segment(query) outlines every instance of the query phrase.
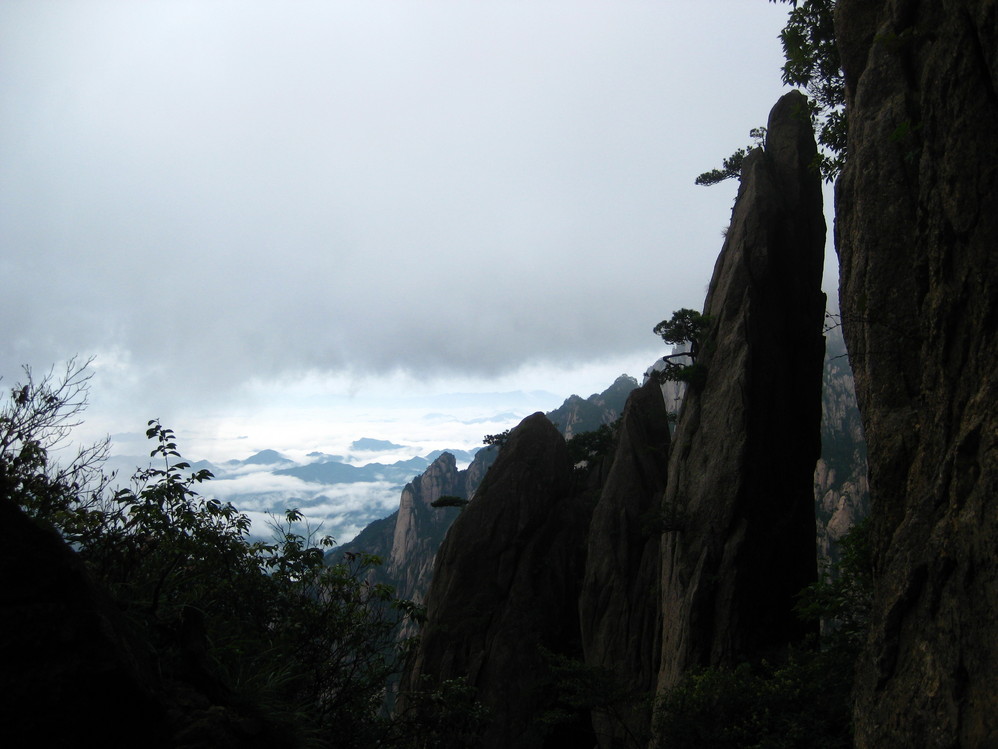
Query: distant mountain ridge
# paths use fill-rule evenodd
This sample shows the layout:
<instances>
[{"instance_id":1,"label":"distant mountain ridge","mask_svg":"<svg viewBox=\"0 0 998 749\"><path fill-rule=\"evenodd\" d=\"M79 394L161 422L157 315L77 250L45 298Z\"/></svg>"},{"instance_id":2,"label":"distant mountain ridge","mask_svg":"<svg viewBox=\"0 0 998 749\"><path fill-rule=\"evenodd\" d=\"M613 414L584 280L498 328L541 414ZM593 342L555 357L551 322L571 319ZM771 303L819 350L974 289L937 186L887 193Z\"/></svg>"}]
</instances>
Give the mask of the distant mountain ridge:
<instances>
[{"instance_id":1,"label":"distant mountain ridge","mask_svg":"<svg viewBox=\"0 0 998 749\"><path fill-rule=\"evenodd\" d=\"M362 438L351 443L350 449L358 451L376 451L398 449L405 447L405 446L386 440L367 438Z\"/></svg>"},{"instance_id":2,"label":"distant mountain ridge","mask_svg":"<svg viewBox=\"0 0 998 749\"><path fill-rule=\"evenodd\" d=\"M478 451L468 469L458 470L453 455L444 450L424 473L414 478L402 491L398 510L388 517L372 522L352 541L332 550L326 557L337 560L347 553L364 552L378 556L385 563L371 574L379 581L393 585L401 598L421 602L428 587L436 553L449 527L461 510L453 507L433 508L432 503L444 494L470 500L499 452L494 445ZM577 395L570 395L560 407L548 413L547 417L566 438L597 429L620 418L629 395L638 385L637 379L622 374L605 391L582 398Z\"/></svg>"},{"instance_id":3,"label":"distant mountain ridge","mask_svg":"<svg viewBox=\"0 0 998 749\"><path fill-rule=\"evenodd\" d=\"M292 464L293 461L285 457L275 450L269 449L265 449L255 454L244 460L233 459L225 462L228 465L263 465L286 464Z\"/></svg>"}]
</instances>

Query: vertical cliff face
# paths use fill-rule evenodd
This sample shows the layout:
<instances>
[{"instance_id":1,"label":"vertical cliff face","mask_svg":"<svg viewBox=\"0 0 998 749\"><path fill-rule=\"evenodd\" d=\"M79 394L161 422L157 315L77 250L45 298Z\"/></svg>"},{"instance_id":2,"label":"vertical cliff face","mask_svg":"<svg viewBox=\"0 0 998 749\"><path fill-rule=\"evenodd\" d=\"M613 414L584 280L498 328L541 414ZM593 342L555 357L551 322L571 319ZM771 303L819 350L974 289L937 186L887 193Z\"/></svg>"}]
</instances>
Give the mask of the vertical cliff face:
<instances>
[{"instance_id":1,"label":"vertical cliff face","mask_svg":"<svg viewBox=\"0 0 998 749\"><path fill-rule=\"evenodd\" d=\"M434 685L453 678L467 678L492 716L482 747L531 747L544 745L537 718L550 692L544 651L575 656L579 654L577 605L584 560L585 533L592 510L573 493L573 470L563 437L542 413L526 418L512 433L475 497L454 522L438 552L427 602L427 618L409 682L417 688L424 676Z\"/></svg>"},{"instance_id":2,"label":"vertical cliff face","mask_svg":"<svg viewBox=\"0 0 998 749\"><path fill-rule=\"evenodd\" d=\"M687 392L672 446L663 510L662 587L663 638L659 684L671 687L690 668L701 665L729 665L797 640L806 633L792 609L796 594L815 577L814 467L819 454L824 298L820 290L825 232L820 179L810 166L816 150L803 95L794 92L782 97L771 112L765 151L756 150L747 157L729 231L710 285L704 311L713 321L699 360L706 370L706 383Z\"/></svg>"},{"instance_id":3,"label":"vertical cliff face","mask_svg":"<svg viewBox=\"0 0 998 749\"><path fill-rule=\"evenodd\" d=\"M834 562L839 559L838 541L859 521L869 515L869 491L865 441L855 395L854 380L849 364L840 327L829 330L826 339L826 353L822 393L822 425L821 430L822 452L815 471L814 491L819 560Z\"/></svg>"},{"instance_id":4,"label":"vertical cliff face","mask_svg":"<svg viewBox=\"0 0 998 749\"><path fill-rule=\"evenodd\" d=\"M395 582L397 595L401 598L421 602L428 587L435 553L447 530L459 511L456 507L434 508L430 504L444 495L466 498L465 483L452 454L445 452L430 465L425 472L417 477L403 489L385 571L389 578Z\"/></svg>"},{"instance_id":5,"label":"vertical cliff face","mask_svg":"<svg viewBox=\"0 0 998 749\"><path fill-rule=\"evenodd\" d=\"M455 458L448 453L443 454L422 474L414 478L401 494L399 509L389 517L373 522L354 539L331 553L331 559L341 559L344 553L361 552L373 554L385 560L385 565L370 572L372 579L392 585L401 598L422 603L429 586L436 552L450 525L460 512L455 508L431 508L431 503L442 495L472 498L496 458L498 448L491 446L479 450L467 469L457 471ZM584 399L573 395L547 416L566 437L613 423L621 414L628 395L638 384L632 377L620 376L607 390Z\"/></svg>"},{"instance_id":6,"label":"vertical cliff face","mask_svg":"<svg viewBox=\"0 0 998 749\"><path fill-rule=\"evenodd\" d=\"M868 447L876 587L871 636L858 673L855 721L859 746L986 746L998 742L998 641L994 628L998 604L998 513L994 502L998 487L998 175L998 8L992 0L917 0L876 3L840 0L836 10L837 31L846 79L849 160L837 186L837 245L841 263L841 305Z\"/></svg>"},{"instance_id":7,"label":"vertical cliff face","mask_svg":"<svg viewBox=\"0 0 998 749\"><path fill-rule=\"evenodd\" d=\"M584 581L580 598L581 632L585 663L611 674L614 685L625 688L630 699L611 716L595 710L591 718L601 747L622 746L626 738L648 735L651 715L642 699L655 690L661 637L658 587L660 579L660 504L666 481L670 436L668 415L660 386L652 380L632 393L625 409L614 458L592 517Z\"/></svg>"},{"instance_id":8,"label":"vertical cliff face","mask_svg":"<svg viewBox=\"0 0 998 749\"><path fill-rule=\"evenodd\" d=\"M586 400L576 395L570 396L561 406L546 414L567 440L579 434L595 430L605 424L610 424L620 416L622 408L628 396L638 385L635 379L626 375L620 375L608 389L601 393L590 395Z\"/></svg>"}]
</instances>

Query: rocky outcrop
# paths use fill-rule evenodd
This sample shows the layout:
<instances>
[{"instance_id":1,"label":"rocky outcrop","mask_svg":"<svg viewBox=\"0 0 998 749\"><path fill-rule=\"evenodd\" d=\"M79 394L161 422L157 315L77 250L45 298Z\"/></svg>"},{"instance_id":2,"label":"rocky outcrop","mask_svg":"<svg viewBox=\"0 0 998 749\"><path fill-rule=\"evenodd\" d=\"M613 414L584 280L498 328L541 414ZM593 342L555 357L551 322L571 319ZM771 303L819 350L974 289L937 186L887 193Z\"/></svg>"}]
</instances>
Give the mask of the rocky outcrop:
<instances>
[{"instance_id":1,"label":"rocky outcrop","mask_svg":"<svg viewBox=\"0 0 998 749\"><path fill-rule=\"evenodd\" d=\"M512 433L475 497L454 522L437 555L427 606L427 618L409 680L411 688L425 688L452 679L466 679L492 714L480 747L539 747L545 745L538 720L552 691L549 654L578 657L580 653L577 604L585 554L585 535L592 509L573 492L573 470L563 438L543 413L527 417Z\"/></svg>"},{"instance_id":2,"label":"rocky outcrop","mask_svg":"<svg viewBox=\"0 0 998 749\"><path fill-rule=\"evenodd\" d=\"M822 394L821 456L815 470L814 489L819 563L833 564L839 560L838 542L855 524L869 514L869 495L865 440L863 434L861 419L856 401L853 379L840 326L826 332L826 350Z\"/></svg>"},{"instance_id":3,"label":"rocky outcrop","mask_svg":"<svg viewBox=\"0 0 998 749\"><path fill-rule=\"evenodd\" d=\"M490 446L478 451L467 469L457 471L455 459L449 454L442 455L427 471L414 479L402 492L399 510L387 518L370 523L355 539L328 553L329 561L339 561L348 553L365 552L385 560L386 564L371 571L371 580L391 584L402 599L423 602L429 586L436 552L447 530L460 511L455 508L433 508L429 505L442 494L471 499L497 457L497 448ZM605 424L611 424L620 417L629 394L638 384L633 378L623 375L603 392L584 399L573 394L557 409L548 413L548 417L568 440L573 434L594 430Z\"/></svg>"},{"instance_id":4,"label":"rocky outcrop","mask_svg":"<svg viewBox=\"0 0 998 749\"><path fill-rule=\"evenodd\" d=\"M670 688L691 668L704 665L728 665L775 650L803 637L807 630L792 610L796 595L816 574L813 475L820 448L820 397L823 349L824 296L820 291L825 231L820 179L811 166L816 149L803 95L795 91L781 98L770 115L765 151L756 149L746 157L732 221L708 290L704 313L712 323L698 360L707 373L704 383L687 392L674 436L663 508L662 591L663 634L659 687Z\"/></svg>"},{"instance_id":5,"label":"rocky outcrop","mask_svg":"<svg viewBox=\"0 0 998 749\"><path fill-rule=\"evenodd\" d=\"M421 474L404 487L400 497L399 509L389 516L371 523L353 540L329 552L326 559L331 563L341 561L349 554L358 553L372 554L383 560L384 564L369 571L370 581L385 583L394 587L399 597L419 603L423 602L430 580L435 554L447 530L460 511L455 507L432 507L432 503L444 494L464 499L471 497L495 459L497 451L493 446L478 451L467 469L457 470L454 455L445 451Z\"/></svg>"},{"instance_id":6,"label":"rocky outcrop","mask_svg":"<svg viewBox=\"0 0 998 749\"><path fill-rule=\"evenodd\" d=\"M670 426L660 385L651 380L631 394L624 412L614 458L591 521L585 576L580 599L581 635L586 665L606 673L611 704L593 711L592 721L600 747L627 746L650 733L649 697L655 690L661 639L659 600L661 520L659 510L665 485L670 441Z\"/></svg>"},{"instance_id":7,"label":"rocky outcrop","mask_svg":"<svg viewBox=\"0 0 998 749\"><path fill-rule=\"evenodd\" d=\"M386 574L395 582L397 595L404 599L421 603L428 587L435 553L447 530L459 511L456 507L433 508L430 503L445 495L467 498L464 481L457 468L455 457L446 451L432 463L423 474L417 477L403 489L393 534L390 553L386 561Z\"/></svg>"},{"instance_id":8,"label":"rocky outcrop","mask_svg":"<svg viewBox=\"0 0 998 749\"><path fill-rule=\"evenodd\" d=\"M924 747L989 746L998 743L998 548L998 513L994 502L998 487L998 173L998 10L993 0L916 0L878 3L839 0L835 21L846 83L849 158L836 190L837 242L841 268L840 299L868 448L876 588L871 635L859 666L855 717L858 747Z\"/></svg>"},{"instance_id":9,"label":"rocky outcrop","mask_svg":"<svg viewBox=\"0 0 998 749\"><path fill-rule=\"evenodd\" d=\"M612 423L619 418L628 396L639 384L634 378L627 375L621 375L607 390L584 399L577 395L572 395L557 409L548 413L548 417L564 436L567 441L578 434L595 430L603 425Z\"/></svg>"}]
</instances>

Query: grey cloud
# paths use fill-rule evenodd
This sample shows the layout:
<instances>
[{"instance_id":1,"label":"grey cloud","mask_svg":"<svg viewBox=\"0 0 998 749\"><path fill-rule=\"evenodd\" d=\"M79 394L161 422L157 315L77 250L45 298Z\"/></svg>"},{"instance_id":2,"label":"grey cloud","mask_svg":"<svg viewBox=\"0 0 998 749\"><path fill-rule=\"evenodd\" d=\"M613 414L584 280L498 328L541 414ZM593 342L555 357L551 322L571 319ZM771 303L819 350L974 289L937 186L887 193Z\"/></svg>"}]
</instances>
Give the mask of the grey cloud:
<instances>
[{"instance_id":1,"label":"grey cloud","mask_svg":"<svg viewBox=\"0 0 998 749\"><path fill-rule=\"evenodd\" d=\"M39 4L8 0L0 11L0 94L5 104L0 126L0 273L0 310L9 330L0 346L0 369L6 374L24 360L42 365L79 353L115 351L146 388L215 397L247 380L315 371L491 375L533 362L570 364L647 348L651 327L676 306L699 306L730 210L731 189L694 189L692 178L742 142L779 94L779 8L746 3L516 2L131 3Z\"/></svg>"}]
</instances>

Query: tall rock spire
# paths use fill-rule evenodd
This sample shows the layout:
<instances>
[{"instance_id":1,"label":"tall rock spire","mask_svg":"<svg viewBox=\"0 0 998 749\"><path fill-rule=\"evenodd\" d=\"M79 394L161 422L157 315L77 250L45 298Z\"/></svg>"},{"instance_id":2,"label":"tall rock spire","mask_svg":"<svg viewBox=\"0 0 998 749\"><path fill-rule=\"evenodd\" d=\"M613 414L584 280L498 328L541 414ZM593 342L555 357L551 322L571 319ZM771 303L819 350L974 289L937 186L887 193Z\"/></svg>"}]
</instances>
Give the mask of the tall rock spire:
<instances>
[{"instance_id":1,"label":"tall rock spire","mask_svg":"<svg viewBox=\"0 0 998 749\"><path fill-rule=\"evenodd\" d=\"M673 442L662 514L670 519L662 540L662 633L660 688L671 688L692 667L730 664L780 648L804 636L805 629L792 610L796 594L816 576L813 475L820 448L821 390L825 299L821 287L825 236L820 177L812 167L816 148L803 94L792 92L779 99L770 116L765 149L754 150L746 157L730 227L709 287L704 312L711 326L697 362L707 371L702 385L688 389Z\"/></svg>"}]
</instances>

